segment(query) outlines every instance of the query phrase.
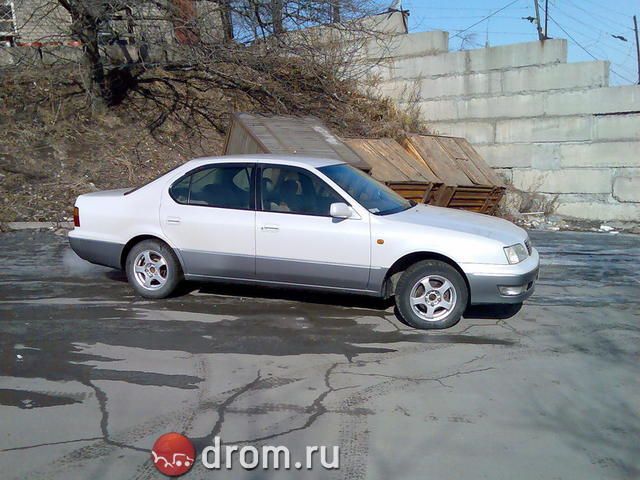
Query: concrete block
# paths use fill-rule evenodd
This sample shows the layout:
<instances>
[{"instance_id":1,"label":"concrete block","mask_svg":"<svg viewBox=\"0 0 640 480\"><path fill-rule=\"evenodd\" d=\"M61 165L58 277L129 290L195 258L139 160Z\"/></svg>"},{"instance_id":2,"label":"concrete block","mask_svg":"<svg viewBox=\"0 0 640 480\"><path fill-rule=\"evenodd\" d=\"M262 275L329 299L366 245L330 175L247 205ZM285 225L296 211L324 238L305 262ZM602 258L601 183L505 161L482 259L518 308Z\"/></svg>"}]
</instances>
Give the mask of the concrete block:
<instances>
[{"instance_id":1,"label":"concrete block","mask_svg":"<svg viewBox=\"0 0 640 480\"><path fill-rule=\"evenodd\" d=\"M387 60L370 66L366 76L370 79L378 79L383 82L391 80L393 76L394 68L393 61ZM401 79L395 79L400 81Z\"/></svg>"},{"instance_id":2,"label":"concrete block","mask_svg":"<svg viewBox=\"0 0 640 480\"><path fill-rule=\"evenodd\" d=\"M496 124L496 142L501 143L524 142L545 142L568 141L587 141L591 139L592 121L592 116L583 116L579 117L547 117L509 120L499 120Z\"/></svg>"},{"instance_id":3,"label":"concrete block","mask_svg":"<svg viewBox=\"0 0 640 480\"><path fill-rule=\"evenodd\" d=\"M495 168L526 168L530 167L541 159L553 158L557 158L558 154L556 144L496 144L492 145L479 145L475 146L478 151L483 157L489 165Z\"/></svg>"},{"instance_id":4,"label":"concrete block","mask_svg":"<svg viewBox=\"0 0 640 480\"><path fill-rule=\"evenodd\" d=\"M567 217L586 220L601 221L611 221L615 220L622 221L637 221L640 217L640 206L632 203L625 203L583 202L564 202L560 196L556 214Z\"/></svg>"},{"instance_id":5,"label":"concrete block","mask_svg":"<svg viewBox=\"0 0 640 480\"><path fill-rule=\"evenodd\" d=\"M566 144L560 145L560 149L561 167L640 167L640 141L634 142L613 142L591 143Z\"/></svg>"},{"instance_id":6,"label":"concrete block","mask_svg":"<svg viewBox=\"0 0 640 480\"><path fill-rule=\"evenodd\" d=\"M454 52L439 55L420 58L402 58L395 61L392 78L402 78L406 79L420 77L425 78L437 76L488 71L535 65L567 62L567 44L565 40L550 40L546 42L533 42Z\"/></svg>"},{"instance_id":7,"label":"concrete block","mask_svg":"<svg viewBox=\"0 0 640 480\"><path fill-rule=\"evenodd\" d=\"M328 25L323 27L312 27L307 29L289 32L287 35L295 40L304 35L306 41L319 42L325 44L335 44L339 42L358 42L364 45L372 36L383 37L388 37L398 35L406 35L406 25L402 13L398 12L366 16L349 22L348 28L337 27Z\"/></svg>"},{"instance_id":8,"label":"concrete block","mask_svg":"<svg viewBox=\"0 0 640 480\"><path fill-rule=\"evenodd\" d=\"M383 37L379 39L375 39L368 42L365 49L367 57L371 59L384 58L391 57L396 58L426 56L434 55L448 52L448 40L449 36L448 32L440 31L430 31L399 35L395 35L391 37Z\"/></svg>"},{"instance_id":9,"label":"concrete block","mask_svg":"<svg viewBox=\"0 0 640 480\"><path fill-rule=\"evenodd\" d=\"M621 176L614 178L613 185L613 197L620 202L627 202L640 203L640 175L636 175L634 176ZM638 208L638 216L636 220L640 221L640 205Z\"/></svg>"},{"instance_id":10,"label":"concrete block","mask_svg":"<svg viewBox=\"0 0 640 480\"><path fill-rule=\"evenodd\" d=\"M448 100L441 100L437 101L427 101L419 102L419 106L421 111L421 118L427 122L445 120L456 120L459 118L458 113L458 105L466 103L464 101Z\"/></svg>"},{"instance_id":11,"label":"concrete block","mask_svg":"<svg viewBox=\"0 0 640 480\"><path fill-rule=\"evenodd\" d=\"M423 119L427 121L456 120L475 120L497 118L516 118L541 116L543 112L543 93L537 94L472 98L467 100L459 99L424 101L420 103Z\"/></svg>"},{"instance_id":12,"label":"concrete block","mask_svg":"<svg viewBox=\"0 0 640 480\"><path fill-rule=\"evenodd\" d=\"M631 85L629 86L609 87L568 92L550 93L546 95L544 103L544 114L552 116L558 116L584 114L617 113L622 112L635 112L640 111L640 85Z\"/></svg>"},{"instance_id":13,"label":"concrete block","mask_svg":"<svg viewBox=\"0 0 640 480\"><path fill-rule=\"evenodd\" d=\"M527 67L504 71L502 75L502 93L517 93L529 91L545 91L559 89L568 89L604 87L608 85L609 75L609 61L591 61L593 62L563 63L551 65Z\"/></svg>"},{"instance_id":14,"label":"concrete block","mask_svg":"<svg viewBox=\"0 0 640 480\"><path fill-rule=\"evenodd\" d=\"M531 167L536 170L559 170L561 167L561 161L558 144L546 144L547 147L543 153L540 149L535 150L535 154L531 160Z\"/></svg>"},{"instance_id":15,"label":"concrete block","mask_svg":"<svg viewBox=\"0 0 640 480\"><path fill-rule=\"evenodd\" d=\"M475 96L513 94L520 94L524 92L539 92L557 89L570 89L605 86L608 82L608 62L586 62L571 64L557 64L517 68L509 70L459 74L420 79L420 85L421 99L434 99L451 96Z\"/></svg>"},{"instance_id":16,"label":"concrete block","mask_svg":"<svg viewBox=\"0 0 640 480\"><path fill-rule=\"evenodd\" d=\"M449 96L468 96L514 94L519 94L525 92L538 92L559 89L570 89L607 86L608 82L608 62L602 61L595 62L584 62L572 64L557 64L517 68L509 70L464 74L459 74L425 79L421 81L421 98L430 99Z\"/></svg>"},{"instance_id":17,"label":"concrete block","mask_svg":"<svg viewBox=\"0 0 640 480\"><path fill-rule=\"evenodd\" d=\"M402 12L393 12L367 16L355 21L351 22L351 25L354 30L360 30L368 32L374 32L377 34L406 34L406 27Z\"/></svg>"},{"instance_id":18,"label":"concrete block","mask_svg":"<svg viewBox=\"0 0 640 480\"><path fill-rule=\"evenodd\" d=\"M596 116L594 118L594 140L640 140L640 114L636 113L635 114Z\"/></svg>"},{"instance_id":19,"label":"concrete block","mask_svg":"<svg viewBox=\"0 0 640 480\"><path fill-rule=\"evenodd\" d=\"M420 81L420 90L422 99L433 99L441 97L462 96L471 96L486 95L490 94L499 95L502 89L501 83L502 73L498 71L479 73L464 75L456 75L425 79Z\"/></svg>"},{"instance_id":20,"label":"concrete block","mask_svg":"<svg viewBox=\"0 0 640 480\"><path fill-rule=\"evenodd\" d=\"M466 138L468 141L476 145L481 144L488 144L494 142L494 125L490 122L468 122L440 123L437 122L428 124L429 129L437 134L454 136Z\"/></svg>"},{"instance_id":21,"label":"concrete block","mask_svg":"<svg viewBox=\"0 0 640 480\"><path fill-rule=\"evenodd\" d=\"M612 186L612 169L584 169L568 169L549 171L542 170L518 169L513 169L513 185L517 188L526 191L544 193L610 193Z\"/></svg>"},{"instance_id":22,"label":"concrete block","mask_svg":"<svg viewBox=\"0 0 640 480\"><path fill-rule=\"evenodd\" d=\"M421 83L419 79L407 80L397 80L393 80L377 82L373 81L374 86L373 91L379 95L386 97L388 97L399 104L404 104L410 101L423 101L423 92L421 89Z\"/></svg>"},{"instance_id":23,"label":"concrete block","mask_svg":"<svg viewBox=\"0 0 640 480\"><path fill-rule=\"evenodd\" d=\"M392 81L384 81L377 84L375 90L380 96L388 97L399 103L402 103L407 101L412 93L418 94L419 88L417 81L390 80Z\"/></svg>"},{"instance_id":24,"label":"concrete block","mask_svg":"<svg viewBox=\"0 0 640 480\"><path fill-rule=\"evenodd\" d=\"M508 169L494 169L497 174L508 184L512 184L513 180L513 173L512 169L506 168Z\"/></svg>"},{"instance_id":25,"label":"concrete block","mask_svg":"<svg viewBox=\"0 0 640 480\"><path fill-rule=\"evenodd\" d=\"M630 168L635 167L640 169L640 142L571 143L518 143L508 144L478 145L477 149L493 167L518 168L530 167L541 170L552 170L562 168L590 167L595 168L617 167Z\"/></svg>"},{"instance_id":26,"label":"concrete block","mask_svg":"<svg viewBox=\"0 0 640 480\"><path fill-rule=\"evenodd\" d=\"M504 96L475 98L459 103L458 112L458 118L462 119L471 118L477 119L494 118L513 118L539 116L543 115L543 94L526 94L522 95Z\"/></svg>"},{"instance_id":27,"label":"concrete block","mask_svg":"<svg viewBox=\"0 0 640 480\"><path fill-rule=\"evenodd\" d=\"M0 67L13 65L15 62L13 55L11 55L10 50L9 48L0 48Z\"/></svg>"}]
</instances>

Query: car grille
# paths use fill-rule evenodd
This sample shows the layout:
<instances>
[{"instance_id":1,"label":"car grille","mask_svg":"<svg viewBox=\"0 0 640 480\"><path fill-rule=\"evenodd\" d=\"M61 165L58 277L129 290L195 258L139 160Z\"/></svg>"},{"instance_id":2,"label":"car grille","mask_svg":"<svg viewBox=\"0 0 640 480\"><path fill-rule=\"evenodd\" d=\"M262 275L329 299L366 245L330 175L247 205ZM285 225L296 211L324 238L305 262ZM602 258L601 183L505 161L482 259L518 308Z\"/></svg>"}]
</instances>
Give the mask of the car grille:
<instances>
[{"instance_id":1,"label":"car grille","mask_svg":"<svg viewBox=\"0 0 640 480\"><path fill-rule=\"evenodd\" d=\"M532 254L532 246L530 240L530 239L527 238L525 241L525 246L527 250L529 256L530 255Z\"/></svg>"}]
</instances>

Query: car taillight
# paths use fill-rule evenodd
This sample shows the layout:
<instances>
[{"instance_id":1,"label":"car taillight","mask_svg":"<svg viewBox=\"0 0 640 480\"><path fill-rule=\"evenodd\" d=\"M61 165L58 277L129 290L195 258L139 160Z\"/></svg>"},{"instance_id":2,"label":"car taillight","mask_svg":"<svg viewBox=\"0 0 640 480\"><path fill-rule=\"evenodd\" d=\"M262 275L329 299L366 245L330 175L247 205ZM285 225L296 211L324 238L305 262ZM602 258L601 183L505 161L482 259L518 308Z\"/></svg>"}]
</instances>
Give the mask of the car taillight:
<instances>
[{"instance_id":1,"label":"car taillight","mask_svg":"<svg viewBox=\"0 0 640 480\"><path fill-rule=\"evenodd\" d=\"M73 214L74 226L76 227L80 227L80 220L79 213L79 209L78 207L74 207Z\"/></svg>"}]
</instances>

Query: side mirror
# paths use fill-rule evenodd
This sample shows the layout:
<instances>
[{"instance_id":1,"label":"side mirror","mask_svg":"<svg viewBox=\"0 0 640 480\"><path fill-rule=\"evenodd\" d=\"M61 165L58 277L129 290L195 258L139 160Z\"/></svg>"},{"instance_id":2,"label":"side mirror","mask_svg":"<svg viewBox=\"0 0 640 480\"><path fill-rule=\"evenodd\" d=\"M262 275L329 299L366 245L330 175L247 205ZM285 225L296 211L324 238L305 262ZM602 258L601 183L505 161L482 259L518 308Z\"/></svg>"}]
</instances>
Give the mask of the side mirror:
<instances>
[{"instance_id":1,"label":"side mirror","mask_svg":"<svg viewBox=\"0 0 640 480\"><path fill-rule=\"evenodd\" d=\"M332 203L330 207L330 213L331 217L337 218L341 218L345 219L353 216L353 212L350 206L345 203Z\"/></svg>"}]
</instances>

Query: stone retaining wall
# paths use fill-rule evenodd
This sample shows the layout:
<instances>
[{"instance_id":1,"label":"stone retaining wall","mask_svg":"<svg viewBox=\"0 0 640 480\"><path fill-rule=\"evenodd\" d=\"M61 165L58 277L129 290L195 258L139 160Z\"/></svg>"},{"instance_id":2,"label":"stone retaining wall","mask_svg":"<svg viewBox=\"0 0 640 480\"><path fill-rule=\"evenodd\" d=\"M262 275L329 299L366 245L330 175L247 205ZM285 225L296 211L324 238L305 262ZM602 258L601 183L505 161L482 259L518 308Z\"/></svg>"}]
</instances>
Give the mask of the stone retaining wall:
<instances>
[{"instance_id":1,"label":"stone retaining wall","mask_svg":"<svg viewBox=\"0 0 640 480\"><path fill-rule=\"evenodd\" d=\"M447 51L448 36L446 32L435 31L398 36L390 45L385 62L375 69L380 91L401 103L406 102L410 93L418 93L422 116L437 133L467 137L494 168L498 169L516 188L542 193L552 198L557 197L557 214L578 219L640 221L640 85L609 87L609 63L604 61L567 63L567 41L562 39L453 52Z\"/></svg>"}]
</instances>

